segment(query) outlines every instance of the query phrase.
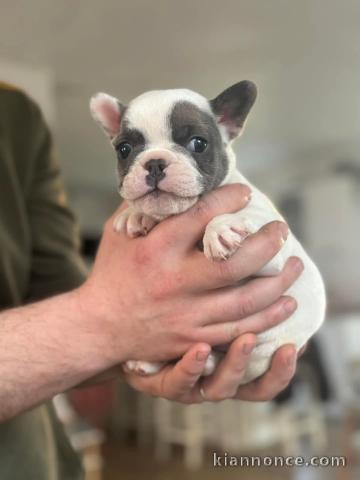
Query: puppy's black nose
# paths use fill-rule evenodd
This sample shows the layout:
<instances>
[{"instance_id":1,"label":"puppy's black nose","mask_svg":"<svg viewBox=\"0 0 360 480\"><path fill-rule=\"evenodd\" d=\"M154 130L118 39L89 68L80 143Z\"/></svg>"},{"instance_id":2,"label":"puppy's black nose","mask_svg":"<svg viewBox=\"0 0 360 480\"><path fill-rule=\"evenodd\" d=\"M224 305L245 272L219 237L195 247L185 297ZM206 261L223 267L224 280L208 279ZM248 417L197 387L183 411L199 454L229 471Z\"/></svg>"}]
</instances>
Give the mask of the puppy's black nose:
<instances>
[{"instance_id":1,"label":"puppy's black nose","mask_svg":"<svg viewBox=\"0 0 360 480\"><path fill-rule=\"evenodd\" d=\"M165 176L166 162L162 159L151 159L145 163L144 167L149 173L145 179L148 185L155 188L158 184Z\"/></svg>"}]
</instances>

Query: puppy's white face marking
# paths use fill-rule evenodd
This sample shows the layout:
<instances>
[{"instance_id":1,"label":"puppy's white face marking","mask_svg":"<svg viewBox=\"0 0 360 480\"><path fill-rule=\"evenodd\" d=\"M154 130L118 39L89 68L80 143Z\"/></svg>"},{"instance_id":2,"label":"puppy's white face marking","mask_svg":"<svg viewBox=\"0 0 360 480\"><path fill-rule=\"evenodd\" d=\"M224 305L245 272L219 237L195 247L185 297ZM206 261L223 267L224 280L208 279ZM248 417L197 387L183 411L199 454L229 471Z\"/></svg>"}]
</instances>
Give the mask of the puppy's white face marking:
<instances>
[{"instance_id":1,"label":"puppy's white face marking","mask_svg":"<svg viewBox=\"0 0 360 480\"><path fill-rule=\"evenodd\" d=\"M174 143L171 137L171 127L169 121L169 116L175 104L181 102L188 102L193 104L210 115L212 115L211 109L207 100L199 94L186 89L175 89L173 90L158 90L147 92L137 97L130 102L126 116L130 128L137 129L143 133L150 147L154 146L158 147L165 146L170 146Z\"/></svg>"},{"instance_id":2,"label":"puppy's white face marking","mask_svg":"<svg viewBox=\"0 0 360 480\"><path fill-rule=\"evenodd\" d=\"M150 91L143 94L131 101L128 107L123 107L118 100L105 94L96 95L91 102L91 109L94 117L103 127L110 138L118 157L119 189L121 196L129 201L136 210L159 219L186 210L195 203L201 194L218 186L226 179L234 163L229 142L242 127L247 106L247 97L241 98L250 82L241 82L227 90L210 102L202 96L190 90L184 89ZM117 128L114 124L119 119Z\"/></svg>"}]
</instances>

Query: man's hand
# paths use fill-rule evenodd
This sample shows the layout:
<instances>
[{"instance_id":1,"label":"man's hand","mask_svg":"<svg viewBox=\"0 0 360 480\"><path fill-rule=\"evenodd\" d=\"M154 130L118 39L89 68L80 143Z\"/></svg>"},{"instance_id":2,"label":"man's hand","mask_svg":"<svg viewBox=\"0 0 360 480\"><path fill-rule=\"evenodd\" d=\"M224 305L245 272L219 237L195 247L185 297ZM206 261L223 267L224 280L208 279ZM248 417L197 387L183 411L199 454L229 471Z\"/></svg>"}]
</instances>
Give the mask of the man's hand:
<instances>
[{"instance_id":1,"label":"man's hand","mask_svg":"<svg viewBox=\"0 0 360 480\"><path fill-rule=\"evenodd\" d=\"M107 223L94 267L89 279L79 290L79 301L84 315L89 318L89 327L102 336L108 358L113 365L131 359L152 361L179 358L193 345L203 342L212 346L231 342L241 334L247 332L257 333L277 324L289 317L296 307L294 299L281 296L301 273L302 264L299 259L291 258L281 274L275 277L253 279L242 287L235 283L257 273L280 249L288 231L286 224L279 222L272 222L244 241L240 250L226 262L211 262L195 247L210 219L223 213L237 211L245 206L248 200L249 190L245 185L228 185L211 192L185 213L167 219L159 224L145 237L131 239L122 234L115 233L112 227L113 217Z\"/></svg>"},{"instance_id":2,"label":"man's hand","mask_svg":"<svg viewBox=\"0 0 360 480\"><path fill-rule=\"evenodd\" d=\"M211 401L219 401L227 399L236 399L250 401L267 401L271 400L287 387L295 372L297 359L306 351L306 345L300 349L297 356L294 345L286 345L280 348L274 355L269 370L259 378L246 385L239 386L248 360L254 344L254 336L250 334L244 334L234 341L216 374L205 379L200 379L211 347L205 344L194 345L176 364L169 364L157 374L150 376L142 376L124 369L122 366L117 366L77 386L79 387L94 385L122 376L127 383L140 392L187 404L200 403L206 400ZM200 392L200 387L205 395L204 399Z\"/></svg>"},{"instance_id":3,"label":"man's hand","mask_svg":"<svg viewBox=\"0 0 360 480\"><path fill-rule=\"evenodd\" d=\"M168 365L158 373L152 376L145 377L129 372L125 374L126 381L134 388L140 391L186 404L199 403L206 401L220 401L226 399L239 399L249 401L266 401L272 399L287 386L294 374L296 366L296 353L294 345L287 345L282 347L274 354L270 368L264 375L248 384L239 386L252 349L255 345L255 336L251 334L244 334L233 342L228 352L212 376L200 379L211 346L204 344L194 345L175 365Z\"/></svg>"}]
</instances>

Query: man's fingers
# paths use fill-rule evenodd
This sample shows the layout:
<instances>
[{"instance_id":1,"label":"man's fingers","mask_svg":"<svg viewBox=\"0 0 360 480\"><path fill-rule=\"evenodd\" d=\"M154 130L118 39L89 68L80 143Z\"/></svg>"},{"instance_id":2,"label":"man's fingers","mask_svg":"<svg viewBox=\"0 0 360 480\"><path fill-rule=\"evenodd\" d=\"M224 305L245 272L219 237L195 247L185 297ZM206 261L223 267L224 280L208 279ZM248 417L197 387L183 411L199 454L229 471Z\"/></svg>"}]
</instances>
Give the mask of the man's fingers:
<instances>
[{"instance_id":1,"label":"man's fingers","mask_svg":"<svg viewBox=\"0 0 360 480\"><path fill-rule=\"evenodd\" d=\"M272 304L283 294L284 294L300 275L304 267L302 261L296 257L290 257L287 261L281 273L278 275L270 277L262 277L251 280L241 287L241 292L240 296L243 300L239 305L239 313L238 318L243 318L260 311Z\"/></svg>"},{"instance_id":2,"label":"man's fingers","mask_svg":"<svg viewBox=\"0 0 360 480\"><path fill-rule=\"evenodd\" d=\"M261 377L248 384L240 386L235 397L234 398L251 401L267 401L272 399L288 385L295 372L296 366L296 348L292 345L284 345L274 355L272 360L270 369Z\"/></svg>"},{"instance_id":3,"label":"man's fingers","mask_svg":"<svg viewBox=\"0 0 360 480\"><path fill-rule=\"evenodd\" d=\"M159 236L159 240L171 245L187 249L194 247L201 238L207 225L213 218L222 214L236 212L245 207L250 199L251 191L247 185L241 184L233 184L220 187L200 198L195 205L185 212L181 214L171 217L165 220L152 232L152 237Z\"/></svg>"},{"instance_id":4,"label":"man's fingers","mask_svg":"<svg viewBox=\"0 0 360 480\"><path fill-rule=\"evenodd\" d=\"M211 349L209 345L205 344L197 344L190 349L174 366L171 366L164 376L161 389L161 396L165 396L169 399L179 400L181 399L186 400L189 395L190 398L194 386L204 370L205 364Z\"/></svg>"},{"instance_id":5,"label":"man's fingers","mask_svg":"<svg viewBox=\"0 0 360 480\"><path fill-rule=\"evenodd\" d=\"M239 336L248 332L259 333L268 329L286 320L297 308L297 303L292 297L284 296L272 305L263 310L238 321L219 323L203 327L201 340L212 345L219 345L229 343Z\"/></svg>"},{"instance_id":6,"label":"man's fingers","mask_svg":"<svg viewBox=\"0 0 360 480\"><path fill-rule=\"evenodd\" d=\"M208 401L220 401L234 396L243 377L249 358L251 352L256 344L256 336L252 334L244 334L233 342L225 356L217 367L213 375L202 380L202 387Z\"/></svg>"},{"instance_id":7,"label":"man's fingers","mask_svg":"<svg viewBox=\"0 0 360 480\"><path fill-rule=\"evenodd\" d=\"M256 338L254 334L244 334L233 342L224 358L212 376L203 380L202 385L207 401L218 401L227 398L233 398L250 401L265 401L273 399L276 395L288 385L295 371L296 365L296 348L292 345L287 345L282 347L274 354L270 369L260 378L248 384L239 386L252 350L256 344ZM125 379L130 385L139 390L148 392L154 395L186 403L198 403L204 401L196 384L204 370L206 360L210 351L210 345L203 343L192 346L187 353L175 365L167 365L159 373L147 377L132 373L125 373Z\"/></svg>"},{"instance_id":8,"label":"man's fingers","mask_svg":"<svg viewBox=\"0 0 360 480\"><path fill-rule=\"evenodd\" d=\"M187 403L200 401L194 398L194 393L193 388L196 383L204 371L206 361L211 349L209 345L202 343L198 343L189 349L184 355L175 365L171 364L167 365L159 372L153 375L147 377L132 373L126 373L126 379L130 385L137 389L145 391L150 391L153 395L163 397L172 400L182 401Z\"/></svg>"},{"instance_id":9,"label":"man's fingers","mask_svg":"<svg viewBox=\"0 0 360 480\"><path fill-rule=\"evenodd\" d=\"M206 324L217 323L221 319L228 321L235 321L239 319L247 317L261 311L274 303L294 282L299 276L303 269L303 265L300 259L292 256L287 262L282 272L278 276L257 278L249 281L244 286L228 287L212 292L212 295L207 295L201 300L200 307L200 311L206 312Z\"/></svg>"},{"instance_id":10,"label":"man's fingers","mask_svg":"<svg viewBox=\"0 0 360 480\"><path fill-rule=\"evenodd\" d=\"M211 261L206 258L202 252L194 252L193 255L197 255L198 267L197 272L193 272L193 267L189 273L189 281L200 290L218 288L231 285L250 276L256 275L278 252L281 248L288 234L288 228L285 223L278 221L274 221L264 226L256 233L248 237L244 240L236 253L230 258L224 261Z\"/></svg>"}]
</instances>

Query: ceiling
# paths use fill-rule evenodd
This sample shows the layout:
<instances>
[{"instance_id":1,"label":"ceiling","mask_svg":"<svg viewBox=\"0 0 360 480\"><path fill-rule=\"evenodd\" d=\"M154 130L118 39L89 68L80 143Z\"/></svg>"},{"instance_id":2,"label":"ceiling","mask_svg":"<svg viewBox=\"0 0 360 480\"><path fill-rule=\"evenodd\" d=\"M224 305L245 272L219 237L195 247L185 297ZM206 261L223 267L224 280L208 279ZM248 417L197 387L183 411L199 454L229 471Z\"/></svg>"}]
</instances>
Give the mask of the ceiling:
<instances>
[{"instance_id":1,"label":"ceiling","mask_svg":"<svg viewBox=\"0 0 360 480\"><path fill-rule=\"evenodd\" d=\"M74 184L90 184L105 188L113 184L114 159L104 136L92 122L87 108L90 95L100 90L119 96L124 103L145 90L157 88L189 87L211 98L231 84L245 78L255 81L259 89L259 97L245 134L238 147L244 168L250 171L287 161L297 152L321 145L344 144L358 140L360 120L360 2L356 0L221 0L190 0L172 1L158 0L94 1L37 0L27 1L0 0L0 58L51 69L56 78L57 122L57 140L68 181Z\"/></svg>"}]
</instances>

